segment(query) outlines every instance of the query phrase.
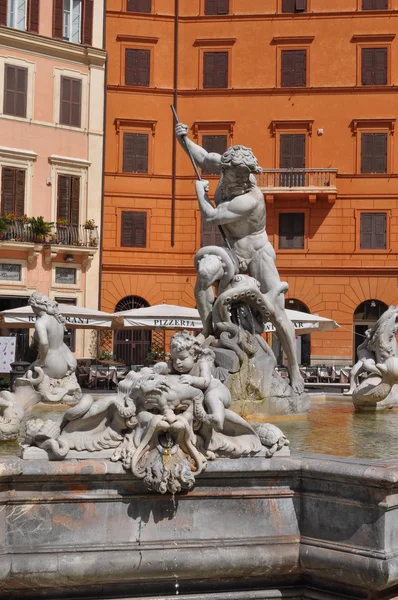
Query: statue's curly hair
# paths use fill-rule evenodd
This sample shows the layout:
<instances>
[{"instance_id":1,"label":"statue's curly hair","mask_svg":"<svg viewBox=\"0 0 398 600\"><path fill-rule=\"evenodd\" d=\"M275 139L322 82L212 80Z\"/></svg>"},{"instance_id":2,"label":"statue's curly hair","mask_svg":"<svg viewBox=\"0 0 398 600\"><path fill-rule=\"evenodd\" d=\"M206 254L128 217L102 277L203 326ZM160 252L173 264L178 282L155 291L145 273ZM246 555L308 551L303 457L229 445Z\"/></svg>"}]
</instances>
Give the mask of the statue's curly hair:
<instances>
[{"instance_id":1,"label":"statue's curly hair","mask_svg":"<svg viewBox=\"0 0 398 600\"><path fill-rule=\"evenodd\" d=\"M214 361L215 356L213 351L209 348L204 348L197 338L186 330L176 333L171 337L170 346L170 351L173 349L177 351L188 350L191 355L200 358L204 358L210 362Z\"/></svg>"},{"instance_id":2,"label":"statue's curly hair","mask_svg":"<svg viewBox=\"0 0 398 600\"><path fill-rule=\"evenodd\" d=\"M44 294L39 292L35 292L28 298L28 303L30 306L38 308L44 311L49 315L53 316L60 324L65 324L65 319L59 311L58 302L52 300Z\"/></svg>"},{"instance_id":3,"label":"statue's curly hair","mask_svg":"<svg viewBox=\"0 0 398 600\"><path fill-rule=\"evenodd\" d=\"M238 167L247 169L251 173L259 173L262 171L259 166L258 162L251 149L241 145L236 145L229 148L221 157L221 164L222 168Z\"/></svg>"}]
</instances>

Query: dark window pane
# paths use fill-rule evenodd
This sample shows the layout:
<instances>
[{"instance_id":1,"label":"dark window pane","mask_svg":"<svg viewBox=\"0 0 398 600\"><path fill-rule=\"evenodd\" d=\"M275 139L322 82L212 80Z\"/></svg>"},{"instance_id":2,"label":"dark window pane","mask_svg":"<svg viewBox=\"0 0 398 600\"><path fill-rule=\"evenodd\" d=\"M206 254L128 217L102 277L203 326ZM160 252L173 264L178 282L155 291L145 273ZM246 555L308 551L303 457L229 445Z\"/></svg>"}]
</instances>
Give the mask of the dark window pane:
<instances>
[{"instance_id":1,"label":"dark window pane","mask_svg":"<svg viewBox=\"0 0 398 600\"><path fill-rule=\"evenodd\" d=\"M25 178L26 174L25 170L7 167L2 167L1 206L1 214L14 213L20 216L24 214L25 182Z\"/></svg>"},{"instance_id":2,"label":"dark window pane","mask_svg":"<svg viewBox=\"0 0 398 600\"><path fill-rule=\"evenodd\" d=\"M127 11L145 13L151 13L151 0L127 0Z\"/></svg>"},{"instance_id":3,"label":"dark window pane","mask_svg":"<svg viewBox=\"0 0 398 600\"><path fill-rule=\"evenodd\" d=\"M216 153L222 155L227 149L227 135L204 135L202 138L202 145L205 150L210 153ZM207 175L214 174L218 174L204 169L203 168L202 172Z\"/></svg>"},{"instance_id":4,"label":"dark window pane","mask_svg":"<svg viewBox=\"0 0 398 600\"><path fill-rule=\"evenodd\" d=\"M369 133L363 133L361 136L361 173L387 173L387 133L381 133L371 134Z\"/></svg>"},{"instance_id":5,"label":"dark window pane","mask_svg":"<svg viewBox=\"0 0 398 600\"><path fill-rule=\"evenodd\" d=\"M388 0L362 0L362 10L387 10L388 8Z\"/></svg>"},{"instance_id":6,"label":"dark window pane","mask_svg":"<svg viewBox=\"0 0 398 600\"><path fill-rule=\"evenodd\" d=\"M228 88L228 52L204 52L204 59L203 88Z\"/></svg>"},{"instance_id":7,"label":"dark window pane","mask_svg":"<svg viewBox=\"0 0 398 600\"><path fill-rule=\"evenodd\" d=\"M82 80L66 77L61 77L60 104L60 124L76 127L81 127L81 104L82 84Z\"/></svg>"},{"instance_id":8,"label":"dark window pane","mask_svg":"<svg viewBox=\"0 0 398 600\"><path fill-rule=\"evenodd\" d=\"M126 49L125 58L125 84L135 86L149 86L150 80L150 50Z\"/></svg>"},{"instance_id":9,"label":"dark window pane","mask_svg":"<svg viewBox=\"0 0 398 600\"><path fill-rule=\"evenodd\" d=\"M387 85L387 48L363 48L362 50L361 79L362 85Z\"/></svg>"},{"instance_id":10,"label":"dark window pane","mask_svg":"<svg viewBox=\"0 0 398 600\"><path fill-rule=\"evenodd\" d=\"M79 225L79 209L80 187L80 178L78 177L67 175L58 175L58 187L57 210L57 219L65 219L68 224Z\"/></svg>"},{"instance_id":11,"label":"dark window pane","mask_svg":"<svg viewBox=\"0 0 398 600\"><path fill-rule=\"evenodd\" d=\"M284 249L304 249L304 213L279 213L279 248Z\"/></svg>"},{"instance_id":12,"label":"dark window pane","mask_svg":"<svg viewBox=\"0 0 398 600\"><path fill-rule=\"evenodd\" d=\"M386 249L387 246L386 239L387 228L386 213L362 213L360 217L360 249Z\"/></svg>"},{"instance_id":13,"label":"dark window pane","mask_svg":"<svg viewBox=\"0 0 398 600\"><path fill-rule=\"evenodd\" d=\"M306 12L307 8L307 0L282 0L282 11L283 13Z\"/></svg>"},{"instance_id":14,"label":"dark window pane","mask_svg":"<svg viewBox=\"0 0 398 600\"><path fill-rule=\"evenodd\" d=\"M205 15L220 15L229 13L229 0L205 0Z\"/></svg>"},{"instance_id":15,"label":"dark window pane","mask_svg":"<svg viewBox=\"0 0 398 600\"><path fill-rule=\"evenodd\" d=\"M281 52L281 87L306 87L306 50L285 50Z\"/></svg>"},{"instance_id":16,"label":"dark window pane","mask_svg":"<svg viewBox=\"0 0 398 600\"><path fill-rule=\"evenodd\" d=\"M3 110L5 114L26 118L27 95L28 69L6 64L4 74L4 89Z\"/></svg>"},{"instance_id":17,"label":"dark window pane","mask_svg":"<svg viewBox=\"0 0 398 600\"><path fill-rule=\"evenodd\" d=\"M148 173L148 134L141 134L125 133L123 136L123 172L142 173Z\"/></svg>"},{"instance_id":18,"label":"dark window pane","mask_svg":"<svg viewBox=\"0 0 398 600\"><path fill-rule=\"evenodd\" d=\"M147 212L123 211L121 214L121 247L146 247L146 236L147 216Z\"/></svg>"}]
</instances>

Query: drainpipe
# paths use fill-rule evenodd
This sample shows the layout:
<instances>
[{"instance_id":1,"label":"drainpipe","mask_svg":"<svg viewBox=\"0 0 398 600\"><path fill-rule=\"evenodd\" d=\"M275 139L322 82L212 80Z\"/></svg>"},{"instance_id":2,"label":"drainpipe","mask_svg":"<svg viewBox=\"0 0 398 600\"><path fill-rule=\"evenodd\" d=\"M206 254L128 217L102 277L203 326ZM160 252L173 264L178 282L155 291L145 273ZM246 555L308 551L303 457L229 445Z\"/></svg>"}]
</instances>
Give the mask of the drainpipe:
<instances>
[{"instance_id":1,"label":"drainpipe","mask_svg":"<svg viewBox=\"0 0 398 600\"><path fill-rule=\"evenodd\" d=\"M174 134L174 119L172 118L173 129L172 132L172 190L171 213L171 246L174 247L175 243L175 222L176 200L176 162L177 142L176 137ZM176 110L177 110L178 96L178 45L179 23L179 0L175 0L175 13L174 36L174 77L173 86L174 90L173 97L173 103Z\"/></svg>"},{"instance_id":2,"label":"drainpipe","mask_svg":"<svg viewBox=\"0 0 398 600\"><path fill-rule=\"evenodd\" d=\"M104 76L104 96L103 119L103 142L102 165L101 201L101 223L100 234L99 257L99 274L98 305L98 309L101 310L102 271L103 243L104 221L104 194L105 170L106 126L107 89L108 59L108 55L106 58ZM103 33L103 41L102 46L105 50L106 42L106 1L104 0Z\"/></svg>"}]
</instances>

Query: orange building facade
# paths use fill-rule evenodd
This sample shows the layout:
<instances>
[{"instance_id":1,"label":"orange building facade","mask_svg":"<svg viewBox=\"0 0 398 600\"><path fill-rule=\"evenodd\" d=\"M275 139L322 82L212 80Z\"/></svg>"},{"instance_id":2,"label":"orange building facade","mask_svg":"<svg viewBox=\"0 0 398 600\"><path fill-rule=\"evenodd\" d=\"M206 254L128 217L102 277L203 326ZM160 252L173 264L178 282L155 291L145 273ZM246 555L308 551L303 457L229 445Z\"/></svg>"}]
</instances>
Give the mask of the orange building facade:
<instances>
[{"instance_id":1,"label":"orange building facade","mask_svg":"<svg viewBox=\"0 0 398 600\"><path fill-rule=\"evenodd\" d=\"M398 157L394 135L398 105L398 39L398 0L193 0L181 2L177 19L175 0L108 0L107 5L107 31L108 69L102 293L102 310L112 311L139 303L152 305L162 302L195 306L193 257L201 242L201 220L194 191L194 174L188 158L174 141L170 104L177 103L179 119L189 125L191 139L216 150L237 143L251 147L264 171L258 179L267 207L267 231L277 254L277 266L282 279L290 283L285 305L301 308L336 320L342 327L334 332L312 333L307 360L315 364L351 364L364 331L389 304L398 303ZM210 196L215 192L217 176L205 175L210 181Z\"/></svg>"}]
</instances>

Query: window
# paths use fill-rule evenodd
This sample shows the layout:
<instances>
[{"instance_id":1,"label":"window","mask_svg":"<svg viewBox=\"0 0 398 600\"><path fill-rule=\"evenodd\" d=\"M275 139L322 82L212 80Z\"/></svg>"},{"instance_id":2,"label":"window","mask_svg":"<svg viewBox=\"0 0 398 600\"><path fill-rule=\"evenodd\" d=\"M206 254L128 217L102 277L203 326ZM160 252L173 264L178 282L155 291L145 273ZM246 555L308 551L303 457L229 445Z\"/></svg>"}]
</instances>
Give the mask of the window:
<instances>
[{"instance_id":1,"label":"window","mask_svg":"<svg viewBox=\"0 0 398 600\"><path fill-rule=\"evenodd\" d=\"M0 279L7 281L21 281L21 274L22 268L21 264L15 263L10 264L8 263L0 263Z\"/></svg>"},{"instance_id":2,"label":"window","mask_svg":"<svg viewBox=\"0 0 398 600\"><path fill-rule=\"evenodd\" d=\"M228 52L204 52L203 82L203 88L228 88Z\"/></svg>"},{"instance_id":3,"label":"window","mask_svg":"<svg viewBox=\"0 0 398 600\"><path fill-rule=\"evenodd\" d=\"M305 170L305 158L306 134L280 134L280 168L288 170L294 169ZM287 173L280 173L280 186L285 187L297 187L305 185L305 172L289 172Z\"/></svg>"},{"instance_id":4,"label":"window","mask_svg":"<svg viewBox=\"0 0 398 600\"><path fill-rule=\"evenodd\" d=\"M24 215L25 197L25 182L26 172L24 169L20 169L8 167L2 167L1 194L1 214L14 213L20 215Z\"/></svg>"},{"instance_id":5,"label":"window","mask_svg":"<svg viewBox=\"0 0 398 600\"><path fill-rule=\"evenodd\" d=\"M360 249L386 249L386 240L387 224L386 213L361 213L360 218Z\"/></svg>"},{"instance_id":6,"label":"window","mask_svg":"<svg viewBox=\"0 0 398 600\"><path fill-rule=\"evenodd\" d=\"M7 26L21 30L27 30L27 0L8 0L7 5Z\"/></svg>"},{"instance_id":7,"label":"window","mask_svg":"<svg viewBox=\"0 0 398 600\"><path fill-rule=\"evenodd\" d=\"M61 284L76 285L76 268L60 267L55 267L55 283Z\"/></svg>"},{"instance_id":8,"label":"window","mask_svg":"<svg viewBox=\"0 0 398 600\"><path fill-rule=\"evenodd\" d=\"M80 178L75 176L67 175L58 175L57 204L57 219L65 219L69 223L75 225L79 225L79 209L80 187Z\"/></svg>"},{"instance_id":9,"label":"window","mask_svg":"<svg viewBox=\"0 0 398 600\"><path fill-rule=\"evenodd\" d=\"M148 173L148 134L124 133L123 138L123 172L142 173Z\"/></svg>"},{"instance_id":10,"label":"window","mask_svg":"<svg viewBox=\"0 0 398 600\"><path fill-rule=\"evenodd\" d=\"M58 0L53 0L53 37L75 43L82 43L88 45L92 45L93 16L93 8L94 0Z\"/></svg>"},{"instance_id":11,"label":"window","mask_svg":"<svg viewBox=\"0 0 398 600\"><path fill-rule=\"evenodd\" d=\"M202 135L202 146L207 152L212 153L223 154L227 149L227 135ZM210 171L202 170L203 174L209 175L214 173Z\"/></svg>"},{"instance_id":12,"label":"window","mask_svg":"<svg viewBox=\"0 0 398 600\"><path fill-rule=\"evenodd\" d=\"M362 10L387 10L388 8L388 0L362 0Z\"/></svg>"},{"instance_id":13,"label":"window","mask_svg":"<svg viewBox=\"0 0 398 600\"><path fill-rule=\"evenodd\" d=\"M143 212L123 211L121 214L121 247L137 247L146 248L146 243L147 212Z\"/></svg>"},{"instance_id":14,"label":"window","mask_svg":"<svg viewBox=\"0 0 398 600\"><path fill-rule=\"evenodd\" d=\"M281 87L306 87L306 50L282 50L281 55Z\"/></svg>"},{"instance_id":15,"label":"window","mask_svg":"<svg viewBox=\"0 0 398 600\"><path fill-rule=\"evenodd\" d=\"M204 11L205 15L220 15L229 13L229 0L205 0L205 7Z\"/></svg>"},{"instance_id":16,"label":"window","mask_svg":"<svg viewBox=\"0 0 398 600\"><path fill-rule=\"evenodd\" d=\"M304 229L305 217L304 213L279 213L279 249L304 249Z\"/></svg>"},{"instance_id":17,"label":"window","mask_svg":"<svg viewBox=\"0 0 398 600\"><path fill-rule=\"evenodd\" d=\"M216 246L220 246L224 245L224 240L222 235L218 226L212 225L207 225L203 217L202 216L201 225L201 247L214 245Z\"/></svg>"},{"instance_id":18,"label":"window","mask_svg":"<svg viewBox=\"0 0 398 600\"><path fill-rule=\"evenodd\" d=\"M13 65L5 64L4 81L4 99L3 110L4 114L26 118L27 102L27 93L28 69Z\"/></svg>"},{"instance_id":19,"label":"window","mask_svg":"<svg viewBox=\"0 0 398 600\"><path fill-rule=\"evenodd\" d=\"M361 73L361 81L362 85L387 85L387 48L362 48Z\"/></svg>"},{"instance_id":20,"label":"window","mask_svg":"<svg viewBox=\"0 0 398 600\"><path fill-rule=\"evenodd\" d=\"M76 127L81 127L81 107L82 85L82 81L79 79L75 79L67 77L61 76L60 105L60 113L59 120L60 124Z\"/></svg>"},{"instance_id":21,"label":"window","mask_svg":"<svg viewBox=\"0 0 398 600\"><path fill-rule=\"evenodd\" d=\"M132 12L147 13L151 13L151 0L127 0L127 11Z\"/></svg>"},{"instance_id":22,"label":"window","mask_svg":"<svg viewBox=\"0 0 398 600\"><path fill-rule=\"evenodd\" d=\"M361 173L387 173L387 133L361 133Z\"/></svg>"},{"instance_id":23,"label":"window","mask_svg":"<svg viewBox=\"0 0 398 600\"><path fill-rule=\"evenodd\" d=\"M125 85L140 86L149 86L150 82L150 50L126 49L125 54Z\"/></svg>"},{"instance_id":24,"label":"window","mask_svg":"<svg viewBox=\"0 0 398 600\"><path fill-rule=\"evenodd\" d=\"M307 0L282 0L282 12L285 13L306 12L307 8Z\"/></svg>"}]
</instances>

